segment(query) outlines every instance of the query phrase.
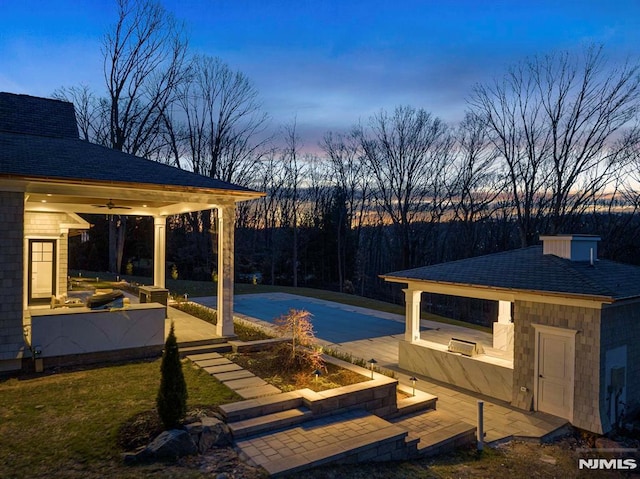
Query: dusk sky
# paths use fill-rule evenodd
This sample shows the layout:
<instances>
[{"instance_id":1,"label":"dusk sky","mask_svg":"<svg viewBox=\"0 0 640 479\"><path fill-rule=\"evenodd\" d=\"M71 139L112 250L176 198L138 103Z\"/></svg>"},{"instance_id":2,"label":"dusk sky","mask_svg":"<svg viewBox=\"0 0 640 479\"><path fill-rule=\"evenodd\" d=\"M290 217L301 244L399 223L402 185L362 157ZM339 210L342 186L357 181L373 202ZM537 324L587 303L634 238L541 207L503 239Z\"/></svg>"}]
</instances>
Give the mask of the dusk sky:
<instances>
[{"instance_id":1,"label":"dusk sky","mask_svg":"<svg viewBox=\"0 0 640 479\"><path fill-rule=\"evenodd\" d=\"M637 60L640 50L640 1L636 0L552 0L521 1L315 0L284 1L266 0L166 0L163 5L187 26L191 52L220 57L234 69L239 69L252 80L260 92L265 111L271 116L273 128L296 120L304 144L315 144L326 130L340 131L381 110L407 104L425 109L451 122L461 119L472 85L503 75L508 66L529 56L560 50L578 51L590 43L604 44L606 54L612 61ZM115 0L0 0L0 90L49 97L57 87L89 84L98 95L104 93L100 39L116 21Z\"/></svg>"}]
</instances>

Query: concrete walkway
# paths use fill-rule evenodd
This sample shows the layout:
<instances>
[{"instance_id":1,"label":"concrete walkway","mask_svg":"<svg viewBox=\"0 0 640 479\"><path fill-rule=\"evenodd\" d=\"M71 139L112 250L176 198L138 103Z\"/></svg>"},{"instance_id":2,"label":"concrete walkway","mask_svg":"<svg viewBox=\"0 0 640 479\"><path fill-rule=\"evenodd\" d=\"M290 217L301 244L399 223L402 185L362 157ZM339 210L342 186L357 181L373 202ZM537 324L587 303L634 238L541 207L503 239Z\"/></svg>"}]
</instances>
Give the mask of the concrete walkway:
<instances>
[{"instance_id":1,"label":"concrete walkway","mask_svg":"<svg viewBox=\"0 0 640 479\"><path fill-rule=\"evenodd\" d=\"M538 412L529 412L514 408L507 403L487 397L424 377L418 376L416 389L437 396L437 412L449 419L456 418L460 421L472 425L476 424L478 400L484 401L484 422L487 442L502 441L512 438L528 438L539 441L568 423L565 419ZM409 379L414 373L398 369L398 342L404 335L390 335L340 343L333 342L324 344L358 358L368 360L373 356L378 361L377 366L395 371L400 383L406 386L413 385ZM428 321L422 321L424 329L423 336L433 331L442 332L442 336L450 339L452 330L464 337L471 337L484 342L489 342L483 335L489 335L480 331ZM301 298L306 301L330 303L333 310L354 310L391 321L404 321L402 316L354 307L311 298ZM215 304L212 298L193 298L196 302L206 305ZM264 326L266 322L243 315L243 319L252 320ZM260 295L263 300L269 297L268 293ZM274 293L279 300L284 293ZM414 429L419 430L422 426L418 425ZM326 318L315 318L322 321Z\"/></svg>"}]
</instances>

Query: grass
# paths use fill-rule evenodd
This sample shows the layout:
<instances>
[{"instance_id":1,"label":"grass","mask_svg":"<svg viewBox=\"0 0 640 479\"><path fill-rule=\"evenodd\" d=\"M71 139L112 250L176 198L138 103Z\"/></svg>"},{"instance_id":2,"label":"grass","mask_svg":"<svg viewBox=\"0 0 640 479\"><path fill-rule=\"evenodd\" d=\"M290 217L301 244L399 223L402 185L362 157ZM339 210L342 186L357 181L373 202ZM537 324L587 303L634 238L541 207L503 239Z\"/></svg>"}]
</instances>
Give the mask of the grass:
<instances>
[{"instance_id":1,"label":"grass","mask_svg":"<svg viewBox=\"0 0 640 479\"><path fill-rule=\"evenodd\" d=\"M0 452L0 478L30 478L34 477L87 478L117 477L122 478L171 477L171 467L159 471L158 466L124 467L117 444L118 429L135 415L155 408L155 401L160 379L160 359L152 362L140 362L39 376L15 378L0 382ZM238 395L201 370L188 367L186 362L183 368L189 395L188 405L216 405L239 400ZM205 477L191 471L180 469L182 477Z\"/></svg>"},{"instance_id":2,"label":"grass","mask_svg":"<svg viewBox=\"0 0 640 479\"><path fill-rule=\"evenodd\" d=\"M494 449L486 448L481 454L472 447L434 458L422 459L414 461L359 464L344 466L330 466L305 472L304 479L336 479L340 478L359 479L429 479L460 478L536 478L614 478L629 477L624 472L614 471L579 471L576 452L568 451L566 444L543 445L514 441Z\"/></svg>"},{"instance_id":3,"label":"grass","mask_svg":"<svg viewBox=\"0 0 640 479\"><path fill-rule=\"evenodd\" d=\"M276 293L281 292L319 299L401 315L405 314L404 306L355 295L311 288L283 286L274 286L262 284L255 285L244 283L235 283L234 288L234 294ZM177 296L182 296L186 293L190 297L213 296L217 295L217 287L215 283L206 281L176 280L167 279L167 287L171 293ZM491 328L471 323L456 320L423 311L420 318L427 320L464 327L490 333L492 332ZM83 272L83 277L94 279L99 276L101 280L116 279L115 275L107 273ZM120 277L130 282L136 282L142 284L152 284L151 278L124 275Z\"/></svg>"}]
</instances>

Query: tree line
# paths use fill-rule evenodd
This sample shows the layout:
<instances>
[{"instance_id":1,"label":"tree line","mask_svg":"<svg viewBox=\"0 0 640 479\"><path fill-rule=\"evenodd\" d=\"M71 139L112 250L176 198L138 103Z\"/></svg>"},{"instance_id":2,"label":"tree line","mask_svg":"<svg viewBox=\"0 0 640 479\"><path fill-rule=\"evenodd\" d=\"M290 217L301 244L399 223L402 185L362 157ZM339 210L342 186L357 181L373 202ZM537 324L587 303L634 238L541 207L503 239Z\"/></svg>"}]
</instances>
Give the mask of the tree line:
<instances>
[{"instance_id":1,"label":"tree line","mask_svg":"<svg viewBox=\"0 0 640 479\"><path fill-rule=\"evenodd\" d=\"M238 205L236 224L236 276L243 281L324 287L366 295L393 294L378 278L378 274L537 244L539 234L588 233L601 235L601 256L638 264L640 132L640 65L635 61L613 65L601 46L587 46L578 53L561 52L525 59L488 84L477 84L469 95L467 113L458 124L447 123L425 109L405 104L358 121L347 131L327 131L319 145L319 153L309 154L298 133L296 120L274 129L260 103L259 92L248 78L218 58L190 54L184 28L161 5L154 2L118 0L119 18L103 41L104 73L107 94L101 97L82 85L58 90L55 96L74 102L83 139L265 192L266 197ZM77 245L77 266L96 260L110 271L123 272L129 260L150 257L152 227L146 219L113 215L103 221L95 217L91 244ZM209 279L215 269L215 216L208 211L173 217L168 222L167 258L182 278ZM107 243L109 255L100 253Z\"/></svg>"}]
</instances>

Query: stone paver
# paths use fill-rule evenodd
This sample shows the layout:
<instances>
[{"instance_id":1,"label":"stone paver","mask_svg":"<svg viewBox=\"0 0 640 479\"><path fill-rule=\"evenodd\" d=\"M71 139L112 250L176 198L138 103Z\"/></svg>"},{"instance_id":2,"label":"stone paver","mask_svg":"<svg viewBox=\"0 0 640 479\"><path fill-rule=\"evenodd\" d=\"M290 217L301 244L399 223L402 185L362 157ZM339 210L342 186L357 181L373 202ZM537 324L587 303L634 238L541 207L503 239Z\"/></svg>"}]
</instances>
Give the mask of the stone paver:
<instances>
[{"instance_id":1,"label":"stone paver","mask_svg":"<svg viewBox=\"0 0 640 479\"><path fill-rule=\"evenodd\" d=\"M193 361L203 361L217 359L226 359L220 354L216 352L206 352L204 353L190 354L186 357Z\"/></svg>"},{"instance_id":2,"label":"stone paver","mask_svg":"<svg viewBox=\"0 0 640 479\"><path fill-rule=\"evenodd\" d=\"M212 366L216 366L228 364L231 362L227 359L222 357L220 358L206 359L196 360L192 361L202 368ZM188 356L188 360L189 359L193 360L191 356Z\"/></svg>"},{"instance_id":3,"label":"stone paver","mask_svg":"<svg viewBox=\"0 0 640 479\"><path fill-rule=\"evenodd\" d=\"M240 379L236 379L223 382L226 386L236 391L244 389L266 385L268 383L260 378L255 376Z\"/></svg>"},{"instance_id":4,"label":"stone paver","mask_svg":"<svg viewBox=\"0 0 640 479\"><path fill-rule=\"evenodd\" d=\"M222 382L235 380L238 379L242 379L251 377L255 377L255 375L249 371L243 369L229 372L213 374L216 379Z\"/></svg>"},{"instance_id":5,"label":"stone paver","mask_svg":"<svg viewBox=\"0 0 640 479\"><path fill-rule=\"evenodd\" d=\"M277 394L281 392L278 388L274 386L269 384L265 384L265 385L253 387L244 388L236 391L240 396L246 399L258 398L262 396Z\"/></svg>"},{"instance_id":6,"label":"stone paver","mask_svg":"<svg viewBox=\"0 0 640 479\"><path fill-rule=\"evenodd\" d=\"M333 456L345 455L348 451L362 447L367 444L374 444L383 439L397 436L402 437L407 431L363 410L356 410L309 421L297 426L271 433L267 433L236 441L236 446L255 463L263 467L272 474L304 465L309 466Z\"/></svg>"},{"instance_id":7,"label":"stone paver","mask_svg":"<svg viewBox=\"0 0 640 479\"><path fill-rule=\"evenodd\" d=\"M210 374L215 375L213 374L222 373L236 371L243 369L242 367L236 364L229 361L228 364L224 364L213 366L204 367L203 369Z\"/></svg>"}]
</instances>

